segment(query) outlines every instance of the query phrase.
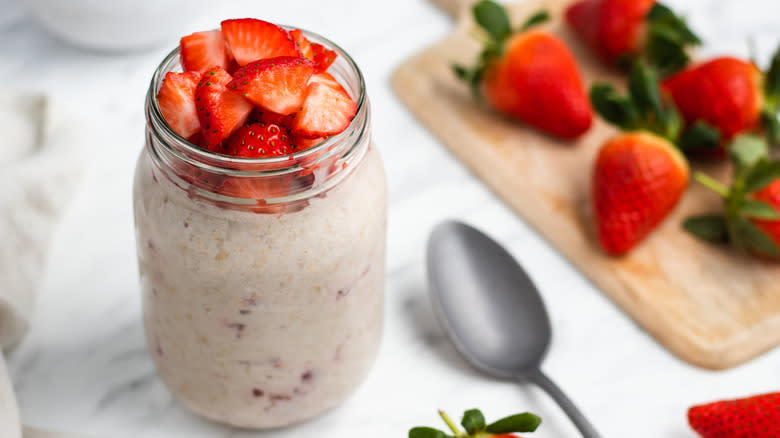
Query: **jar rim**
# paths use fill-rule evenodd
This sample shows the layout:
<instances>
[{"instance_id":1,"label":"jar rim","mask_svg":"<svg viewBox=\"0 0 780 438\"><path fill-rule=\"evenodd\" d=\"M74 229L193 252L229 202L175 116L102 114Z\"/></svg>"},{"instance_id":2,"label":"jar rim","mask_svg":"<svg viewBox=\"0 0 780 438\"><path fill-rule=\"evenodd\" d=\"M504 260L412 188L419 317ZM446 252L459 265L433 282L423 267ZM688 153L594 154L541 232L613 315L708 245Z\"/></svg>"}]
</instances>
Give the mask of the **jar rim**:
<instances>
[{"instance_id":1,"label":"jar rim","mask_svg":"<svg viewBox=\"0 0 780 438\"><path fill-rule=\"evenodd\" d=\"M178 61L180 50L178 46L169 53L156 68L152 76L147 94L147 121L154 126L153 132L164 145L172 141L188 155L197 157L195 161L203 163L209 163L209 167L226 168L246 167L254 165L263 166L268 166L281 170L287 166L279 166L286 164L293 166L309 157L315 157L341 143L365 122L367 118L366 89L364 77L356 62L346 51L337 44L317 33L287 25L279 25L287 30L300 29L308 39L325 45L338 54L337 60L342 59L346 61L348 72L354 75L357 86L356 113L348 126L340 133L329 137L316 145L294 153L281 156L252 158L248 157L235 157L219 154L200 147L192 143L172 129L162 114L156 94L165 76ZM158 129L163 130L167 138L160 138Z\"/></svg>"}]
</instances>

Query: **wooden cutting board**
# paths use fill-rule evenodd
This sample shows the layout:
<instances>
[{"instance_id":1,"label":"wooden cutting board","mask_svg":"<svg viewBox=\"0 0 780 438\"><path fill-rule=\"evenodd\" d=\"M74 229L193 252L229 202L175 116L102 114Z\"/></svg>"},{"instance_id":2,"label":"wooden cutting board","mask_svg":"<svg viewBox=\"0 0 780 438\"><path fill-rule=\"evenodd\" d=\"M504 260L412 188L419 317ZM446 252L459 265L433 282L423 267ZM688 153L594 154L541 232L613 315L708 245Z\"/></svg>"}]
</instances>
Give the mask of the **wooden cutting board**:
<instances>
[{"instance_id":1,"label":"wooden cutting board","mask_svg":"<svg viewBox=\"0 0 780 438\"><path fill-rule=\"evenodd\" d=\"M562 142L507 118L473 101L466 86L455 79L449 67L453 61L470 65L480 48L468 34L474 28L467 0L437 0L439 4L458 17L455 31L448 37L404 63L393 75L393 85L400 98L428 129L481 179L655 338L682 359L704 368L724 369L743 363L780 344L780 267L694 240L681 229L682 220L691 213L713 211L720 207L718 199L694 183L674 212L654 234L626 257L610 258L600 252L595 239L589 195L592 162L600 145L617 131L598 119L589 133L575 143ZM515 24L542 8L549 10L554 18L548 27L563 38L581 62L582 72L588 84L598 80L621 84L620 78L600 65L562 25L561 18L567 0L535 0L507 6ZM727 178L727 165L699 169Z\"/></svg>"}]
</instances>

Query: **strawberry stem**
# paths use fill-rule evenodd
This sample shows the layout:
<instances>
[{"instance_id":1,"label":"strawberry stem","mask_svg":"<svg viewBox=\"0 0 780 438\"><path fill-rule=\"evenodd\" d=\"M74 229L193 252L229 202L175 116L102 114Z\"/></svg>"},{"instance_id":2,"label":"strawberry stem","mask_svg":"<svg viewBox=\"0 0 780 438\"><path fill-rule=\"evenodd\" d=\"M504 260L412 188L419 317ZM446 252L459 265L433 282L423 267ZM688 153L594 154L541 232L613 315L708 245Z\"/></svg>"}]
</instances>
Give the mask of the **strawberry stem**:
<instances>
[{"instance_id":1,"label":"strawberry stem","mask_svg":"<svg viewBox=\"0 0 780 438\"><path fill-rule=\"evenodd\" d=\"M440 410L438 412L440 416L447 425L450 430L452 431L456 438L457 437L462 437L463 435L451 418L444 412L444 411Z\"/></svg>"},{"instance_id":2,"label":"strawberry stem","mask_svg":"<svg viewBox=\"0 0 780 438\"><path fill-rule=\"evenodd\" d=\"M729 196L729 189L724 185L718 181L701 172L695 172L694 178L701 184L725 198Z\"/></svg>"}]
</instances>

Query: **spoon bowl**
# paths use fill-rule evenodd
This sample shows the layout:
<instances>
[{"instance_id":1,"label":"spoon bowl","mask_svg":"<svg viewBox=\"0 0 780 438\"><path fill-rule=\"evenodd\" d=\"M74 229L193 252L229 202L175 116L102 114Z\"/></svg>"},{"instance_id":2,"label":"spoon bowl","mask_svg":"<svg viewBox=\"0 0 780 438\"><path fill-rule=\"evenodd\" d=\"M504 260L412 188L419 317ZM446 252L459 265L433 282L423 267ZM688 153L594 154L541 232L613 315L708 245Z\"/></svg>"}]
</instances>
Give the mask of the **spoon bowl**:
<instances>
[{"instance_id":1,"label":"spoon bowl","mask_svg":"<svg viewBox=\"0 0 780 438\"><path fill-rule=\"evenodd\" d=\"M549 348L552 332L550 321L544 303L526 273L503 247L474 228L458 222L445 222L435 229L430 239L427 256L429 279L434 307L457 349L477 368L487 373L505 378L521 377L539 368ZM529 286L534 290L523 294L520 288Z\"/></svg>"},{"instance_id":2,"label":"spoon bowl","mask_svg":"<svg viewBox=\"0 0 780 438\"><path fill-rule=\"evenodd\" d=\"M488 374L505 379L532 381L541 387L559 404L585 438L599 438L598 433L560 388L540 370L552 339L552 329L549 317L541 296L528 275L509 253L499 244L475 228L450 220L436 227L429 240L427 250L427 267L433 305L442 325L457 349L474 367Z\"/></svg>"}]
</instances>

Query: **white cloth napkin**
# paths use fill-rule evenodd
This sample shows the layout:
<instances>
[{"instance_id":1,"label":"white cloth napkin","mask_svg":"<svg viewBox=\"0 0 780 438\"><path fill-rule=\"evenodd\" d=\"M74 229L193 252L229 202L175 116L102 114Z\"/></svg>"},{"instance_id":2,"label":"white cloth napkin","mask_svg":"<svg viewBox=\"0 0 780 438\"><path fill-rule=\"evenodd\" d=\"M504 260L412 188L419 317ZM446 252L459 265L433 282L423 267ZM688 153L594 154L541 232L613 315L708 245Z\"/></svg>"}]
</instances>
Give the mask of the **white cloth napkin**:
<instances>
[{"instance_id":1,"label":"white cloth napkin","mask_svg":"<svg viewBox=\"0 0 780 438\"><path fill-rule=\"evenodd\" d=\"M21 426L17 405L4 357L12 347L19 343L29 328L37 290L44 271L51 236L83 173L87 145L81 139L80 128L73 125L64 113L53 108L46 96L14 93L0 90L0 195L0 438L78 438L71 435L37 430Z\"/></svg>"}]
</instances>

